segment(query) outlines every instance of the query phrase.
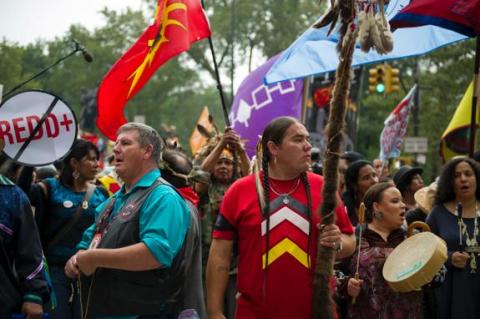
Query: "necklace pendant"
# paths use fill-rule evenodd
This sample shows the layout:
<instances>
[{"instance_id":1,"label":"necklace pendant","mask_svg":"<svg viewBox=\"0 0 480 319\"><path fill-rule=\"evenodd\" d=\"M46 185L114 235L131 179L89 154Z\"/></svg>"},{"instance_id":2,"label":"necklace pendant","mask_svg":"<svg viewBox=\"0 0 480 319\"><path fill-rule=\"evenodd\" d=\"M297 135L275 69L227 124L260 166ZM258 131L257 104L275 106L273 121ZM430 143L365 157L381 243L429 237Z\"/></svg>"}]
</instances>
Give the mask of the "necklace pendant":
<instances>
[{"instance_id":1,"label":"necklace pendant","mask_svg":"<svg viewBox=\"0 0 480 319\"><path fill-rule=\"evenodd\" d=\"M82 207L84 210L88 209L89 206L87 201L83 201L82 203Z\"/></svg>"},{"instance_id":2,"label":"necklace pendant","mask_svg":"<svg viewBox=\"0 0 480 319\"><path fill-rule=\"evenodd\" d=\"M284 196L282 202L287 205L288 203L289 205L289 201L290 202L288 197L286 196Z\"/></svg>"},{"instance_id":3,"label":"necklace pendant","mask_svg":"<svg viewBox=\"0 0 480 319\"><path fill-rule=\"evenodd\" d=\"M473 253L471 254L470 255L470 259L471 257L470 264L471 272L472 274L476 273L477 268L476 257L474 253Z\"/></svg>"}]
</instances>

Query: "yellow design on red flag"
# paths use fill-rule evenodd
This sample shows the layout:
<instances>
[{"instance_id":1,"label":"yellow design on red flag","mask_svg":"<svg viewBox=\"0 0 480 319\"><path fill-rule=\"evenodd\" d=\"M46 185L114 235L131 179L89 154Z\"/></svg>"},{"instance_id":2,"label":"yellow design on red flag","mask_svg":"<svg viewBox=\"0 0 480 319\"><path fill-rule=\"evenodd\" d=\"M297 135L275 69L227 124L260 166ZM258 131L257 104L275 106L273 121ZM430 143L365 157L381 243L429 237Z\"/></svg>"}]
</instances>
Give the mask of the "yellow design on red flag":
<instances>
[{"instance_id":1,"label":"yellow design on red flag","mask_svg":"<svg viewBox=\"0 0 480 319\"><path fill-rule=\"evenodd\" d=\"M158 51L163 44L169 41L165 34L167 27L171 25L175 25L182 28L187 32L186 26L179 21L174 19L169 19L169 13L175 10L187 10L187 6L182 3L174 3L167 6L168 1L164 1L163 6L160 11L160 5L157 5L156 12L156 21L165 21L165 23L161 23L161 28L155 39L149 40L148 45L150 49L147 55L142 63L129 78L133 78L133 80L128 95L129 97L133 89L134 89L145 69L150 67ZM158 16L161 14L161 17Z\"/></svg>"},{"instance_id":2,"label":"yellow design on red flag","mask_svg":"<svg viewBox=\"0 0 480 319\"><path fill-rule=\"evenodd\" d=\"M127 102L136 95L160 66L173 57L190 48L191 43L210 36L210 28L206 17L199 0L159 0L155 12L154 23L147 28L136 42L112 67L104 78L98 90L97 101L98 114L97 125L101 132L111 140L116 139L116 132L120 126L127 122L123 114L123 110Z\"/></svg>"}]
</instances>

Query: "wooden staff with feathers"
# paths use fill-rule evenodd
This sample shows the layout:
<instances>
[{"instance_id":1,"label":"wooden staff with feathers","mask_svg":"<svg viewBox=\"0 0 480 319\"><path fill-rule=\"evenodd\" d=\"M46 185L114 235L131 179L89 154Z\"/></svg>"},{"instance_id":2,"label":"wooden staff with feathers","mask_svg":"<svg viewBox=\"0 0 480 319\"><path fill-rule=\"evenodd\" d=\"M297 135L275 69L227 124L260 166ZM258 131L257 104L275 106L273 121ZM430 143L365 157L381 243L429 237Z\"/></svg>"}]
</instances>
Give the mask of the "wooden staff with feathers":
<instances>
[{"instance_id":1,"label":"wooden staff with feathers","mask_svg":"<svg viewBox=\"0 0 480 319\"><path fill-rule=\"evenodd\" d=\"M337 46L340 61L336 71L336 76L326 132L327 142L324 158L324 176L323 201L320 211L323 225L329 225L334 223L334 210L337 205L338 169L339 154L348 97L350 87L352 58L359 29L365 30L368 20L369 35L360 40L369 42L361 47L366 50L374 49L383 54L393 50L393 42L388 23L384 16L384 3L389 1L383 0L359 1L358 10L377 9L377 1L379 5L379 19L358 19L359 27L355 21L357 8L355 0L331 0L331 8L314 27L319 28L331 24L329 34L333 31L338 20L340 20L340 39ZM330 281L332 277L335 254L333 250L323 246L318 244L316 269L314 275L313 318L318 319L333 319L335 312L330 290ZM373 31L375 38L370 35Z\"/></svg>"},{"instance_id":2,"label":"wooden staff with feathers","mask_svg":"<svg viewBox=\"0 0 480 319\"><path fill-rule=\"evenodd\" d=\"M340 57L340 61L337 70L326 131L327 144L324 156L324 175L325 181L323 189L323 201L320 211L322 219L322 224L327 225L333 224L335 220L334 211L337 204L338 172L338 166L340 147L344 125L346 106L350 89L352 58L358 29L353 24L355 13L354 0L339 0L332 4L332 8L315 27L319 28L332 22L332 31L339 16L341 20L340 39L337 47ZM333 275L333 264L335 260L335 253L333 249L327 248L318 243L317 254L317 260L313 282L314 287L313 298L313 319L334 319L334 305L331 297L330 286L330 280Z\"/></svg>"},{"instance_id":3,"label":"wooden staff with feathers","mask_svg":"<svg viewBox=\"0 0 480 319\"><path fill-rule=\"evenodd\" d=\"M351 67L353 52L355 48L356 37L358 32L353 23L354 17L354 0L346 0L339 3L339 7L338 11L341 18L341 36L338 47L340 56L340 62L336 72L335 85L331 102L328 122L326 130L327 144L324 156L324 184L322 196L323 200L320 210L323 225L329 225L334 223L334 211L337 204L338 170L339 155L347 103L349 92L351 77ZM335 313L333 301L331 297L330 285L333 274L333 266L335 258L335 250L322 246L319 242L317 250L317 258L316 267L314 275L313 318L318 319L333 319Z\"/></svg>"}]
</instances>

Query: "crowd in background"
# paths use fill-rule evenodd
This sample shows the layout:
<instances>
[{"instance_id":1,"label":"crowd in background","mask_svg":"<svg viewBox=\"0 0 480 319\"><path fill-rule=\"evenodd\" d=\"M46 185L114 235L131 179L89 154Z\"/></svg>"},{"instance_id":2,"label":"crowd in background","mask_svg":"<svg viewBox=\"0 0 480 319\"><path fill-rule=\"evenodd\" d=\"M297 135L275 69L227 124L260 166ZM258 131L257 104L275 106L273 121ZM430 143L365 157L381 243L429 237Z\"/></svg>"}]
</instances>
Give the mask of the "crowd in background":
<instances>
[{"instance_id":1,"label":"crowd in background","mask_svg":"<svg viewBox=\"0 0 480 319\"><path fill-rule=\"evenodd\" d=\"M106 276L112 280L129 280L128 272L142 271L142 285L156 284L173 287L158 297L159 318L179 318L186 309L200 318L308 318L311 310L311 289L303 286L311 279L318 236L321 245L335 250L337 254L334 296L340 318L480 318L480 310L477 301L480 297L479 242L480 159L456 158L446 163L439 177L426 186L422 178L423 168L403 166L393 171L386 162L376 158L370 161L357 152L343 152L339 165L339 204L336 210L336 225L326 229L319 228L318 208L323 199L319 196L323 185L321 161L317 150L313 149L304 126L291 118L282 118L266 128L261 141L262 161L252 165L237 134L231 128L211 140L204 155L191 159L178 148L159 149L157 145L146 155L133 154L128 141L117 140L116 149L100 170L98 148L92 143L78 138L69 154L55 165L29 169L2 158L0 181L0 235L2 248L0 256L6 265L0 275L7 283L0 293L0 318L8 318L11 313L23 312L33 319L44 311L52 318L83 318L85 305L93 301L83 300L78 276L94 274L99 281ZM165 243L156 239L158 229L166 231L171 249L168 257L154 254L150 268L140 269L130 265L123 268L123 273L97 273L108 266L95 267L89 272L85 259L99 229L105 223L104 235L115 232L126 226L127 222L117 225L112 218L102 221L103 212L109 209L128 221L124 206L131 202L125 197L143 182L155 188L160 176L175 190L171 195L168 187L154 196L163 200L153 201L149 192L141 203L141 214L136 221L135 236L131 243L142 242L152 251L157 248L163 252ZM448 260L433 282L419 291L399 293L392 290L382 276L383 264L393 249L406 239L406 226L415 221L427 222L433 233L447 242ZM151 221L146 212L162 206L172 211L168 221ZM134 164L125 169L129 155L155 163L141 171ZM282 213L297 229L278 230L285 226L278 219ZM138 140L142 149L143 127L127 128L123 135L138 129ZM356 247L354 235L363 237L361 248ZM254 166L261 172L257 180L250 168ZM289 249L290 256L283 256L278 249ZM144 300L143 309L156 308ZM135 315L138 308L123 307ZM355 266L359 254L360 260L357 277ZM291 291L286 291L281 280L287 282ZM149 299L151 290L146 290L143 299ZM96 291L97 295L105 297L108 292ZM163 273L153 272L157 269L171 269ZM179 222L176 215L180 210L183 216ZM359 215L365 206L365 220ZM264 194L257 194L260 184ZM109 197L113 207L108 209Z\"/></svg>"}]
</instances>

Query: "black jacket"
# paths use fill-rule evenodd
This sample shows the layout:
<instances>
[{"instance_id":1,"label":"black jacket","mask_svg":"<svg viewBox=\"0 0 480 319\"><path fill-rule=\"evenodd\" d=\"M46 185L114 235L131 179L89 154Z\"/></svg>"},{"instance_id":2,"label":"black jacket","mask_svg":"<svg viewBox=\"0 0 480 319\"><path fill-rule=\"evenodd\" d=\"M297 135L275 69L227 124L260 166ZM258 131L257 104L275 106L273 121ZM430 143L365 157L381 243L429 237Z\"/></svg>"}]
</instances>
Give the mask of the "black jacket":
<instances>
[{"instance_id":1,"label":"black jacket","mask_svg":"<svg viewBox=\"0 0 480 319\"><path fill-rule=\"evenodd\" d=\"M0 174L0 299L0 318L8 318L12 312L18 312L23 301L30 301L40 303L46 303L49 297L47 284L43 277L42 251L39 237L29 202L25 194L16 186Z\"/></svg>"}]
</instances>

